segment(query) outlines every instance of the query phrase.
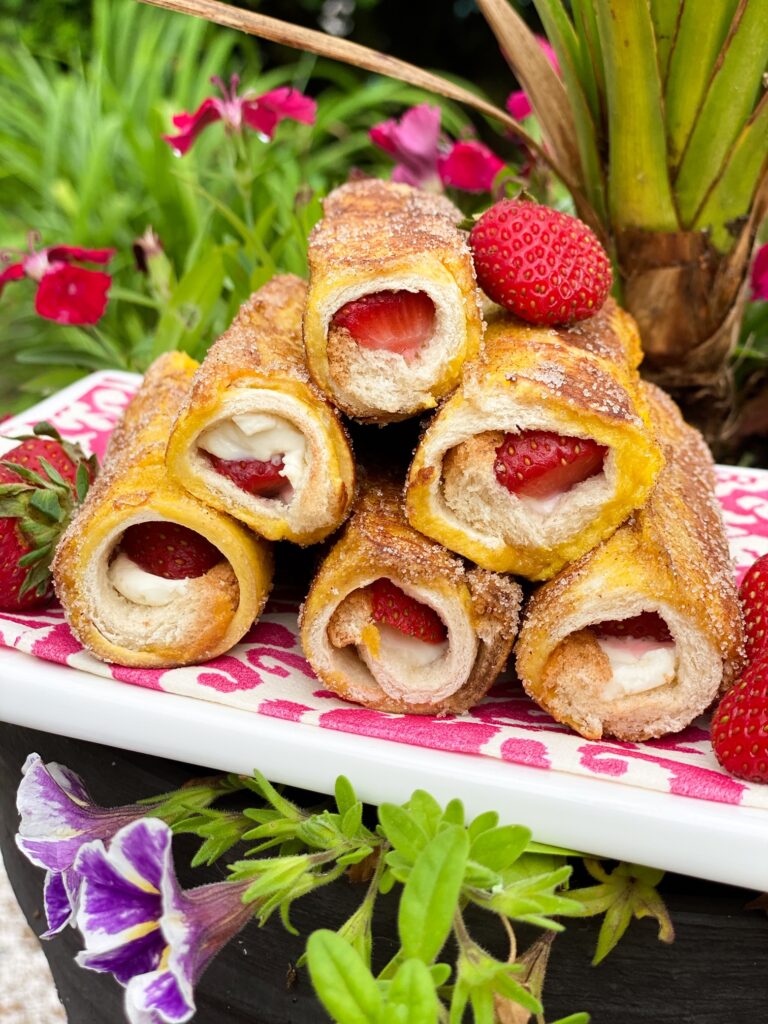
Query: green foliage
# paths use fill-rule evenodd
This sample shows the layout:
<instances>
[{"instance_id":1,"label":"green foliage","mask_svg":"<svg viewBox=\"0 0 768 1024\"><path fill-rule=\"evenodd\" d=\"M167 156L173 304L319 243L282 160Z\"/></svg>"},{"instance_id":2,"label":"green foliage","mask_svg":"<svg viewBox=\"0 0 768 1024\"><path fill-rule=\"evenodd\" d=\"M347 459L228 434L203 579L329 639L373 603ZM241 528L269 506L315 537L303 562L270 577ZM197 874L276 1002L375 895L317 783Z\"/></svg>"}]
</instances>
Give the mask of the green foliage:
<instances>
[{"instance_id":1,"label":"green foliage","mask_svg":"<svg viewBox=\"0 0 768 1024\"><path fill-rule=\"evenodd\" d=\"M159 11L129 0L94 0L90 49L69 66L34 56L22 43L0 49L0 190L0 245L23 249L30 229L39 232L43 245L64 243L116 248L111 299L105 316L93 331L54 324L33 313L34 282L22 281L5 288L0 303L0 359L6 369L0 383L0 410L19 408L95 369L115 367L142 371L157 354L178 347L200 358L246 297L277 271L305 273L306 235L320 215L319 196L346 178L351 165L384 174L391 164L369 144L368 127L424 98L422 93L394 82L365 78L345 68L308 57L263 74L257 44L247 36L214 28L201 20ZM215 74L225 78L236 71L254 95L287 83L315 93L319 103L314 127L283 121L270 143L251 132L232 137L221 123L208 127L185 157L177 159L161 136L172 131L172 114L193 109L215 89L208 80ZM151 224L165 251L150 260L147 275L135 267L130 246ZM457 133L465 120L446 105L445 127Z\"/></svg>"},{"instance_id":2,"label":"green foliage","mask_svg":"<svg viewBox=\"0 0 768 1024\"><path fill-rule=\"evenodd\" d=\"M243 897L261 924L278 910L285 926L295 933L288 914L294 901L344 876L368 882L360 905L336 931L320 930L311 935L299 966L306 962L319 998L338 1024L461 1024L470 1011L475 1024L493 1024L500 1006L513 1015L531 1013L543 1024L542 992L552 939L564 927L559 919L605 913L595 963L615 946L633 917L654 916L659 923L661 941L672 941L672 926L656 888L663 872L622 863L609 875L598 862L586 859L584 864L599 884L582 890L567 890L572 870L565 857L583 855L533 842L528 828L500 824L497 812L484 812L467 822L462 802L453 799L444 807L424 790L416 790L405 804L382 803L375 828L363 823L363 806L346 777L336 780L334 805L312 810L301 809L257 771L252 778L233 776L196 781L182 790L146 801L149 812L166 820L177 833L194 834L203 841L193 864L211 864L236 844L254 844L228 865L232 881L249 883ZM373 914L377 898L401 885L397 919L399 949L378 975L372 972ZM468 931L464 913L470 905L492 913L501 920L511 940L508 959L499 959L478 945ZM214 801L239 790L258 796L260 804L238 811L213 809ZM512 924L520 920L545 930L523 955L518 956ZM573 1014L556 1024L588 1024L588 1014ZM444 960L450 937L455 947L451 963Z\"/></svg>"}]
</instances>

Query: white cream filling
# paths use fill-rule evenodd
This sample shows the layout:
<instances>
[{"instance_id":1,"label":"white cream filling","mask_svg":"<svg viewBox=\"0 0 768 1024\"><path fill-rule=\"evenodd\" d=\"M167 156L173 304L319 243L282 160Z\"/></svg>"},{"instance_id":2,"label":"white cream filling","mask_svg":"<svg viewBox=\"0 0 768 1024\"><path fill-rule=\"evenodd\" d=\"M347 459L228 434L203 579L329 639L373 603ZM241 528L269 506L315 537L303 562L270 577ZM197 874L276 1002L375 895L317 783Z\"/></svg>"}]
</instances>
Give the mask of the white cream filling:
<instances>
[{"instance_id":1,"label":"white cream filling","mask_svg":"<svg viewBox=\"0 0 768 1024\"><path fill-rule=\"evenodd\" d=\"M379 659L385 660L402 669L419 669L431 664L439 659L447 652L449 644L447 640L439 643L430 643L405 634L385 624L377 625L379 633L380 647Z\"/></svg>"},{"instance_id":2,"label":"white cream filling","mask_svg":"<svg viewBox=\"0 0 768 1024\"><path fill-rule=\"evenodd\" d=\"M571 489L558 492L548 497L542 498L521 494L515 495L525 509L536 515L543 516L547 516L555 510L563 496L570 493Z\"/></svg>"},{"instance_id":3,"label":"white cream filling","mask_svg":"<svg viewBox=\"0 0 768 1024\"><path fill-rule=\"evenodd\" d=\"M598 644L609 660L613 675L611 680L603 689L602 698L608 700L652 690L672 682L676 674L677 653L675 643L661 643L657 640L628 637L598 638Z\"/></svg>"},{"instance_id":4,"label":"white cream filling","mask_svg":"<svg viewBox=\"0 0 768 1024\"><path fill-rule=\"evenodd\" d=\"M261 413L243 413L222 421L202 433L197 441L198 447L219 458L230 461L245 460L270 461L276 457L281 457L284 465L279 474L287 479L294 490L298 489L304 478L307 468L305 435L282 417Z\"/></svg>"},{"instance_id":5,"label":"white cream filling","mask_svg":"<svg viewBox=\"0 0 768 1024\"><path fill-rule=\"evenodd\" d=\"M135 604L154 607L162 607L183 596L188 588L189 579L169 579L146 572L124 553L119 553L109 566L108 578L113 587L125 598Z\"/></svg>"}]
</instances>

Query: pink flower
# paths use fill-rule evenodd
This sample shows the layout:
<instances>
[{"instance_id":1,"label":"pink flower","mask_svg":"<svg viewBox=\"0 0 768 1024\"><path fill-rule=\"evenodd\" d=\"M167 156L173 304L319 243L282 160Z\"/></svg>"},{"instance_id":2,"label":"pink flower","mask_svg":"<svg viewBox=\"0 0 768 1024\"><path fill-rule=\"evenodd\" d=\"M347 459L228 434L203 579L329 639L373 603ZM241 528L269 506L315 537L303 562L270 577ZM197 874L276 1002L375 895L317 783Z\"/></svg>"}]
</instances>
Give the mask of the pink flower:
<instances>
[{"instance_id":1,"label":"pink flower","mask_svg":"<svg viewBox=\"0 0 768 1024\"><path fill-rule=\"evenodd\" d=\"M506 102L507 109L513 118L519 122L532 114L532 108L526 92L521 90L510 94ZM546 38L537 35L537 41L556 73L560 76L560 67L556 54Z\"/></svg>"},{"instance_id":2,"label":"pink flower","mask_svg":"<svg viewBox=\"0 0 768 1024\"><path fill-rule=\"evenodd\" d=\"M36 311L41 316L61 324L94 325L103 315L107 304L111 278L109 274L72 265L73 261L106 264L115 253L115 249L90 249L68 246L53 246L35 251L30 244L30 249L21 261L9 265L0 271L0 296L6 283L27 277L38 282L35 304Z\"/></svg>"},{"instance_id":3,"label":"pink flower","mask_svg":"<svg viewBox=\"0 0 768 1024\"><path fill-rule=\"evenodd\" d=\"M438 165L440 177L444 185L468 192L481 192L490 191L495 177L504 166L504 162L485 145L475 140L455 142L447 155L439 158Z\"/></svg>"},{"instance_id":4,"label":"pink flower","mask_svg":"<svg viewBox=\"0 0 768 1024\"><path fill-rule=\"evenodd\" d=\"M432 191L447 186L470 192L481 192L489 190L495 176L504 165L503 161L481 142L474 140L454 142L441 134L440 125L441 113L439 107L421 104L406 111L398 121L391 119L371 128L369 134L373 143L396 160L391 179Z\"/></svg>"},{"instance_id":5,"label":"pink flower","mask_svg":"<svg viewBox=\"0 0 768 1024\"><path fill-rule=\"evenodd\" d=\"M751 300L768 300L768 242L758 249L753 262L751 273L751 287L752 291Z\"/></svg>"},{"instance_id":6,"label":"pink flower","mask_svg":"<svg viewBox=\"0 0 768 1024\"><path fill-rule=\"evenodd\" d=\"M439 107L423 103L406 111L398 121L391 119L374 126L369 131L372 142L395 159L396 163L392 176L392 180L423 188L433 188L440 183L438 168L441 112Z\"/></svg>"},{"instance_id":7,"label":"pink flower","mask_svg":"<svg viewBox=\"0 0 768 1024\"><path fill-rule=\"evenodd\" d=\"M230 131L240 133L244 124L261 134L268 140L272 138L277 124L284 119L290 119L310 125L314 123L317 103L291 87L281 87L257 97L238 96L239 76L231 75L229 88L220 78L214 76L211 80L221 91L223 98L209 97L204 100L195 112L191 114L184 112L173 117L173 123L179 134L162 136L179 156L186 154L199 134L209 125L222 119Z\"/></svg>"}]
</instances>

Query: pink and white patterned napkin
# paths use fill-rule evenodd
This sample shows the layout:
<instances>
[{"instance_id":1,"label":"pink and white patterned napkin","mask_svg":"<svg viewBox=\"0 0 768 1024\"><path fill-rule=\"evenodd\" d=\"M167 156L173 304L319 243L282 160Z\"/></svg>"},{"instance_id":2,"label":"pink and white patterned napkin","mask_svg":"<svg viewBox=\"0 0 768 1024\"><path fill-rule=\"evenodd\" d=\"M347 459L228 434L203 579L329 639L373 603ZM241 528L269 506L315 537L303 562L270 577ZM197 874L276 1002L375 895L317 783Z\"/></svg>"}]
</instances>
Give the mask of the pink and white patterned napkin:
<instances>
[{"instance_id":1,"label":"pink and white patterned napkin","mask_svg":"<svg viewBox=\"0 0 768 1024\"><path fill-rule=\"evenodd\" d=\"M364 709L340 700L320 686L302 652L297 633L297 600L283 595L271 598L265 614L240 644L227 654L201 666L164 670L123 668L98 662L76 642L57 607L32 615L0 614L0 643L39 658L134 685L217 702L263 716L285 719L310 727L342 731L430 748L498 759L547 770L613 780L617 784L677 794L710 801L768 809L768 787L735 780L718 766L711 749L707 719L702 718L677 735L650 742L586 741L539 709L510 677L500 681L488 697L466 715L435 718L389 714ZM65 436L102 455L111 430L136 387L136 375L102 372L92 375L2 426L4 435L19 434L39 419L47 418ZM718 486L738 579L755 558L768 551L768 471L719 467Z\"/></svg>"}]
</instances>

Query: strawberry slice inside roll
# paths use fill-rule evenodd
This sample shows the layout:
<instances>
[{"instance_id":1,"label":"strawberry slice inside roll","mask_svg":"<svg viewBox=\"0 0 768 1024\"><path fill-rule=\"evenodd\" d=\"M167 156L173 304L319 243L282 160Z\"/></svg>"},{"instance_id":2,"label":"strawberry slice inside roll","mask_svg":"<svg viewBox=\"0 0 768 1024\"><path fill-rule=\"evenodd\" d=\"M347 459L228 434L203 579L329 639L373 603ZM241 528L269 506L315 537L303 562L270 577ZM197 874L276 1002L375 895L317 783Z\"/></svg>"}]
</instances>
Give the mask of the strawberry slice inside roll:
<instances>
[{"instance_id":1,"label":"strawberry slice inside roll","mask_svg":"<svg viewBox=\"0 0 768 1024\"><path fill-rule=\"evenodd\" d=\"M725 533L715 492L711 456L702 438L683 421L672 400L657 389L644 385L656 432L664 447L665 465L646 504L606 540L538 589L530 600L516 649L516 670L528 694L557 719L591 740L609 736L637 742L679 731L693 721L737 675L742 661L742 624Z\"/></svg>"},{"instance_id":2,"label":"strawberry slice inside roll","mask_svg":"<svg viewBox=\"0 0 768 1024\"><path fill-rule=\"evenodd\" d=\"M408 520L419 530L486 569L515 573L533 580L547 579L612 533L627 516L645 500L662 465L661 451L648 424L648 413L633 364L640 357L632 320L609 301L599 315L570 328L533 328L499 314L489 325L482 355L466 367L461 386L442 406L422 436L408 475L406 498Z\"/></svg>"},{"instance_id":3,"label":"strawberry slice inside roll","mask_svg":"<svg viewBox=\"0 0 768 1024\"><path fill-rule=\"evenodd\" d=\"M245 303L231 327L212 345L193 382L170 437L166 459L170 475L188 491L219 510L230 514L269 540L289 540L302 545L317 543L339 526L348 513L354 494L354 464L347 436L335 410L309 379L302 337L302 320L307 284L293 275L281 275L268 282Z\"/></svg>"},{"instance_id":4,"label":"strawberry slice inside roll","mask_svg":"<svg viewBox=\"0 0 768 1024\"><path fill-rule=\"evenodd\" d=\"M107 662L133 667L170 667L203 662L236 645L260 613L271 585L272 563L270 547L231 518L213 510L169 480L164 463L165 444L198 364L182 353L168 353L153 364L111 438L102 470L58 547L53 566L55 587L74 634L93 655Z\"/></svg>"},{"instance_id":5,"label":"strawberry slice inside roll","mask_svg":"<svg viewBox=\"0 0 768 1024\"><path fill-rule=\"evenodd\" d=\"M433 407L457 386L464 362L478 353L483 327L473 265L465 234L457 227L462 215L444 196L435 195L398 183L370 179L343 184L324 201L324 216L310 235L308 255L310 274L304 329L308 366L313 380L343 412L364 422L385 423L405 419Z\"/></svg>"},{"instance_id":6,"label":"strawberry slice inside roll","mask_svg":"<svg viewBox=\"0 0 768 1024\"><path fill-rule=\"evenodd\" d=\"M320 567L300 616L303 647L313 669L328 687L345 699L379 710L431 714L464 711L485 695L504 665L515 634L521 594L516 582L476 569L467 570L460 561L410 528L403 517L398 486L388 480L367 485L347 527Z\"/></svg>"}]
</instances>

